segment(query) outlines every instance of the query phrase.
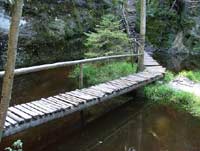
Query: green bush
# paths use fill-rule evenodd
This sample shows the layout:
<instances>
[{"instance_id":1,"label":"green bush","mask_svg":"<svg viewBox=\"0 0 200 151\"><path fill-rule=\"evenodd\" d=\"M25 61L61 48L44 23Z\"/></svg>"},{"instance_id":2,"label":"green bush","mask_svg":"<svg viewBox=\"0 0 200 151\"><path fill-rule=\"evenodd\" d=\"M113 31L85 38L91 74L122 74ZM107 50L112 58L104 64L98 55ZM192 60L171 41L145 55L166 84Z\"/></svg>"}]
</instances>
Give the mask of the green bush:
<instances>
[{"instance_id":1,"label":"green bush","mask_svg":"<svg viewBox=\"0 0 200 151\"><path fill-rule=\"evenodd\" d=\"M107 63L95 65L93 64L88 64L83 66L83 73L85 81L84 81L86 85L92 85L108 81L119 78L120 77L125 76L129 74L135 73L137 69L137 67L134 63L133 66L131 63L125 62L112 62L114 63L105 64ZM78 78L80 74L80 70L79 67L76 67L74 71L72 72L70 76Z\"/></svg>"}]
</instances>

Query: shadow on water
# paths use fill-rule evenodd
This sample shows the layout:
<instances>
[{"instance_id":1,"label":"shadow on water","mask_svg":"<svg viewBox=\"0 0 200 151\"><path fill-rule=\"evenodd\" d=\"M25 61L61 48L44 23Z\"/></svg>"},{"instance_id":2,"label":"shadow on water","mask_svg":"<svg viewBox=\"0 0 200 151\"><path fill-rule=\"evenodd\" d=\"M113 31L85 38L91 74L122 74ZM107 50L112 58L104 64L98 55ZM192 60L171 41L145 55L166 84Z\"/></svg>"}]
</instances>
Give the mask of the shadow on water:
<instances>
[{"instance_id":1,"label":"shadow on water","mask_svg":"<svg viewBox=\"0 0 200 151\"><path fill-rule=\"evenodd\" d=\"M154 57L158 62L169 70L172 71L176 72L176 73L183 70L199 70L200 68L200 63L199 65L200 59L200 53L199 55L195 54L196 55L188 54L175 54L166 53L162 51L159 51L154 53Z\"/></svg>"},{"instance_id":2,"label":"shadow on water","mask_svg":"<svg viewBox=\"0 0 200 151\"><path fill-rule=\"evenodd\" d=\"M75 89L78 85L77 80L70 78L69 79L69 74L73 67L66 67L68 68L63 68L48 70L43 71L24 75L18 76L15 77L13 89L11 104L9 105L19 104L28 102L36 100L41 98L50 96ZM2 80L1 78L1 82L2 84Z\"/></svg>"}]
</instances>

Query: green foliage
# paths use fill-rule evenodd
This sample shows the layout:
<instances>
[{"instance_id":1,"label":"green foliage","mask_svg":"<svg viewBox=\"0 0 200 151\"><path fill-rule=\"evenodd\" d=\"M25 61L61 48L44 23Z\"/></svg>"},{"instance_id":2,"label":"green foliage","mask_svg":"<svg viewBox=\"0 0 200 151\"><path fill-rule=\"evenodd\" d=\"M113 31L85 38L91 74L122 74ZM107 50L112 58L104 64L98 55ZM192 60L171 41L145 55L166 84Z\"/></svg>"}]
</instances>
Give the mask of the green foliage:
<instances>
[{"instance_id":1,"label":"green foliage","mask_svg":"<svg viewBox=\"0 0 200 151\"><path fill-rule=\"evenodd\" d=\"M174 76L172 73L168 72L165 77L163 83L161 83L157 82L156 84L152 84L148 86L145 87L144 92L145 96L149 101L150 103L155 105L158 104L166 105L170 105L178 109L183 109L181 110L187 111L192 114L200 116L200 98L196 96L191 93L176 90L169 87L168 82L172 80L173 80ZM187 72L183 72L185 73L181 73L186 75Z\"/></svg>"},{"instance_id":2,"label":"green foliage","mask_svg":"<svg viewBox=\"0 0 200 151\"><path fill-rule=\"evenodd\" d=\"M165 74L164 80L162 81L166 82L164 83L169 82L174 79L175 75L171 72L169 71L168 70Z\"/></svg>"},{"instance_id":3,"label":"green foliage","mask_svg":"<svg viewBox=\"0 0 200 151\"><path fill-rule=\"evenodd\" d=\"M179 75L186 77L195 82L200 82L200 71L181 71L183 72L179 73Z\"/></svg>"},{"instance_id":4,"label":"green foliage","mask_svg":"<svg viewBox=\"0 0 200 151\"><path fill-rule=\"evenodd\" d=\"M120 77L125 76L129 74L135 73L137 68L137 67L134 63L133 67L132 64L127 62L112 62L114 63L105 64L107 63L95 65L91 64L84 65L83 68L83 72L84 78L86 83L84 84L88 85L92 85L104 82L111 80L116 79ZM78 78L80 74L80 70L79 67L76 67L74 71L71 73L71 77L76 77Z\"/></svg>"},{"instance_id":5,"label":"green foliage","mask_svg":"<svg viewBox=\"0 0 200 151\"><path fill-rule=\"evenodd\" d=\"M95 31L96 32L85 33L85 34L87 37L85 44L85 45L88 49L88 51L85 56L92 57L100 56L104 55L117 54L123 53L128 50L130 50L130 42L128 37L126 33L122 32L119 28L119 19L115 16L111 14L109 14L104 16L103 16L101 21L99 25L96 26Z\"/></svg>"},{"instance_id":6,"label":"green foliage","mask_svg":"<svg viewBox=\"0 0 200 151\"><path fill-rule=\"evenodd\" d=\"M160 85L162 84L155 84L157 85L152 85L145 87L145 96L149 99L154 102L157 102L159 104L176 104L181 106L179 107L184 107L189 105L189 106L196 102L197 102L197 97L196 97L192 94L187 92L179 91L175 90L171 88L166 84Z\"/></svg>"},{"instance_id":7,"label":"green foliage","mask_svg":"<svg viewBox=\"0 0 200 151\"><path fill-rule=\"evenodd\" d=\"M23 151L22 147L23 149L23 144L21 140L19 140L15 141L12 145L12 147L8 147L4 149L7 151Z\"/></svg>"}]
</instances>

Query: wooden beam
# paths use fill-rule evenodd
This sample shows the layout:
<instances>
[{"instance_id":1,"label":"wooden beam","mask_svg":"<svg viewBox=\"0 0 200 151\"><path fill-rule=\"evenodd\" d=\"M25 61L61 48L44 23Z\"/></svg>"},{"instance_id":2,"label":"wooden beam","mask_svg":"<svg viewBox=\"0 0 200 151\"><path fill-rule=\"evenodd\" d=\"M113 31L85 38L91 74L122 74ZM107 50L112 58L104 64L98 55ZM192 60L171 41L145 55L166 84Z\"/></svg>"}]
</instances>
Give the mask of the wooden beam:
<instances>
[{"instance_id":1,"label":"wooden beam","mask_svg":"<svg viewBox=\"0 0 200 151\"><path fill-rule=\"evenodd\" d=\"M123 54L125 55L120 55L106 56L102 57L94 58L85 59L72 61L60 62L55 63L51 64L38 65L38 66L27 67L16 69L15 69L14 73L15 75L19 75L31 73L40 71L45 70L53 69L63 67L74 65L86 63L96 62L105 60L114 59L124 58L138 56L143 54ZM5 71L0 71L0 77L4 77L3 76L5 73Z\"/></svg>"}]
</instances>

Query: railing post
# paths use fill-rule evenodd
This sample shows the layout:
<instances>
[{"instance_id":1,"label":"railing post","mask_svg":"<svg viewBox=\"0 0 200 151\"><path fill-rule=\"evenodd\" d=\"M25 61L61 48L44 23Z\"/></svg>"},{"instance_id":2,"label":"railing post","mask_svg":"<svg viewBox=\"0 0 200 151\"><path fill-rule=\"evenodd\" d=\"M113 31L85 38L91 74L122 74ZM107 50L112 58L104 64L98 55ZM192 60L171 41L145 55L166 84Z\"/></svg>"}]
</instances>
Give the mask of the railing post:
<instances>
[{"instance_id":1,"label":"railing post","mask_svg":"<svg viewBox=\"0 0 200 151\"><path fill-rule=\"evenodd\" d=\"M141 45L139 47L139 53L142 54L138 59L138 70L140 71L144 70L144 56L145 42L146 26L146 0L141 0L141 5L140 20L140 29L141 41Z\"/></svg>"},{"instance_id":2,"label":"railing post","mask_svg":"<svg viewBox=\"0 0 200 151\"><path fill-rule=\"evenodd\" d=\"M83 88L83 64L81 63L79 67L80 67L80 71L79 80L79 88Z\"/></svg>"}]
</instances>

